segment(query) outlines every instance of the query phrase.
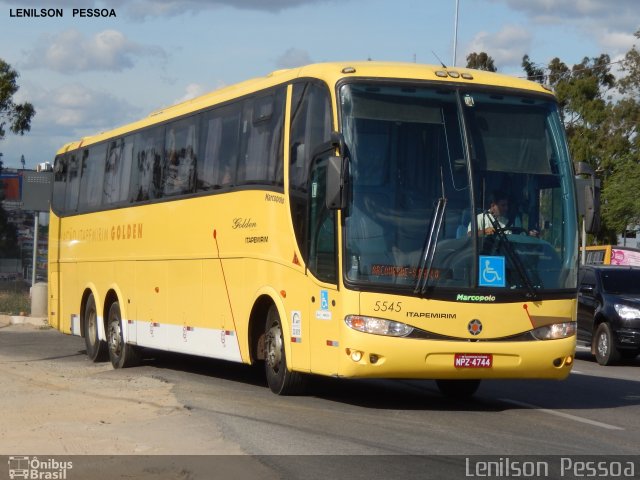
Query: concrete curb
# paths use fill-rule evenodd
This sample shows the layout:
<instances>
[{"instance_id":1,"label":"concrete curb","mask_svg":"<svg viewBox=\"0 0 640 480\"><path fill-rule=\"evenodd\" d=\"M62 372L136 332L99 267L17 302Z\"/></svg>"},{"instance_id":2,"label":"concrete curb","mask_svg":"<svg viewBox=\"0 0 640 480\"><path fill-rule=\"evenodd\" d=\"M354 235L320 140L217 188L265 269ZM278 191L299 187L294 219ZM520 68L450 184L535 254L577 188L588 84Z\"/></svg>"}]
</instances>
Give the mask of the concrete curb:
<instances>
[{"instance_id":1,"label":"concrete curb","mask_svg":"<svg viewBox=\"0 0 640 480\"><path fill-rule=\"evenodd\" d=\"M0 326L17 325L24 325L24 324L37 326L39 327L48 326L48 319L45 317L36 317L22 316L0 315Z\"/></svg>"}]
</instances>

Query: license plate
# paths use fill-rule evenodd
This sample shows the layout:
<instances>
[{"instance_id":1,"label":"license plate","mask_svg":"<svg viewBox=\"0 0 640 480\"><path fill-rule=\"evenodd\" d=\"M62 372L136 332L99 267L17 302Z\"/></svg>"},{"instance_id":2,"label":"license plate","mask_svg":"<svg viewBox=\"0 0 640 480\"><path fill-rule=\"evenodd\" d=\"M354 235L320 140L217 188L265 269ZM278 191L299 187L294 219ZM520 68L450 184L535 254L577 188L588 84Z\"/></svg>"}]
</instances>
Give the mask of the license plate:
<instances>
[{"instance_id":1,"label":"license plate","mask_svg":"<svg viewBox=\"0 0 640 480\"><path fill-rule=\"evenodd\" d=\"M455 354L454 359L454 366L457 368L491 368L493 363L493 356L490 354Z\"/></svg>"}]
</instances>

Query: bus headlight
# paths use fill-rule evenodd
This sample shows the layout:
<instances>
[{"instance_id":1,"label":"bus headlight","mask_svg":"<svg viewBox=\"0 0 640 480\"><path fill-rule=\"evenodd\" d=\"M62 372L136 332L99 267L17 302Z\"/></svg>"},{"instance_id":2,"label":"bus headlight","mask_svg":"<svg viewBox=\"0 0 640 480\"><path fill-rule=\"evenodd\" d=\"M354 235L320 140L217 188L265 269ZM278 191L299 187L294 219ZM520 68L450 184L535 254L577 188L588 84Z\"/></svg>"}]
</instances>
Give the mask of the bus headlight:
<instances>
[{"instance_id":1,"label":"bus headlight","mask_svg":"<svg viewBox=\"0 0 640 480\"><path fill-rule=\"evenodd\" d=\"M549 340L566 338L576 334L576 322L568 322L562 323L554 324L537 328L531 331L532 335L539 340Z\"/></svg>"},{"instance_id":2,"label":"bus headlight","mask_svg":"<svg viewBox=\"0 0 640 480\"><path fill-rule=\"evenodd\" d=\"M400 337L404 337L412 333L414 328L406 324L389 320L379 318L356 315L349 315L345 317L345 323L351 328L358 331L371 334L380 335Z\"/></svg>"}]
</instances>

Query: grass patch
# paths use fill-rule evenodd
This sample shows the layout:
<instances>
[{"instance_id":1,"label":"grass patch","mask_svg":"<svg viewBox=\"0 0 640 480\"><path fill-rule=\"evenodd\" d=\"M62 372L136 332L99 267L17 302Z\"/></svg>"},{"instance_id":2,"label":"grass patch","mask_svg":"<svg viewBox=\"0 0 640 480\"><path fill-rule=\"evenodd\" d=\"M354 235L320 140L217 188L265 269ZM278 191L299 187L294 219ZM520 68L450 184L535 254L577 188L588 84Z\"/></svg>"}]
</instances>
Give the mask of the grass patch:
<instances>
[{"instance_id":1,"label":"grass patch","mask_svg":"<svg viewBox=\"0 0 640 480\"><path fill-rule=\"evenodd\" d=\"M31 304L28 285L18 285L14 284L10 286L4 285L0 285L0 314L18 315L21 313L29 314L31 309Z\"/></svg>"}]
</instances>

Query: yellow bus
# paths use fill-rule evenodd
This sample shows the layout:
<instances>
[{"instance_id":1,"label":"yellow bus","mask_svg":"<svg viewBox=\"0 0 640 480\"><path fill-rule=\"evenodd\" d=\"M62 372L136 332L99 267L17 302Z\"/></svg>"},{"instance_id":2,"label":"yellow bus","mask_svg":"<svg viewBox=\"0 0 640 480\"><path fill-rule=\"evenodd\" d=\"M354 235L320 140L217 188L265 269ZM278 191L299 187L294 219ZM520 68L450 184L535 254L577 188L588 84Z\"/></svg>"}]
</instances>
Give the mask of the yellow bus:
<instances>
[{"instance_id":1,"label":"yellow bus","mask_svg":"<svg viewBox=\"0 0 640 480\"><path fill-rule=\"evenodd\" d=\"M605 245L599 245L595 246L587 246L585 264L591 264L640 266L640 249L625 246Z\"/></svg>"},{"instance_id":2,"label":"yellow bus","mask_svg":"<svg viewBox=\"0 0 640 480\"><path fill-rule=\"evenodd\" d=\"M570 373L576 342L577 227L573 169L554 95L537 83L481 71L414 64L365 62L318 64L272 73L154 112L143 120L63 146L55 157L49 252L50 324L65 333L84 336L88 356L93 362L109 358L115 368L138 365L142 348L180 352L248 364L263 362L269 387L277 394L301 394L310 374L340 377L434 379L445 395L472 396L482 379L517 378L563 379Z\"/></svg>"}]
</instances>

